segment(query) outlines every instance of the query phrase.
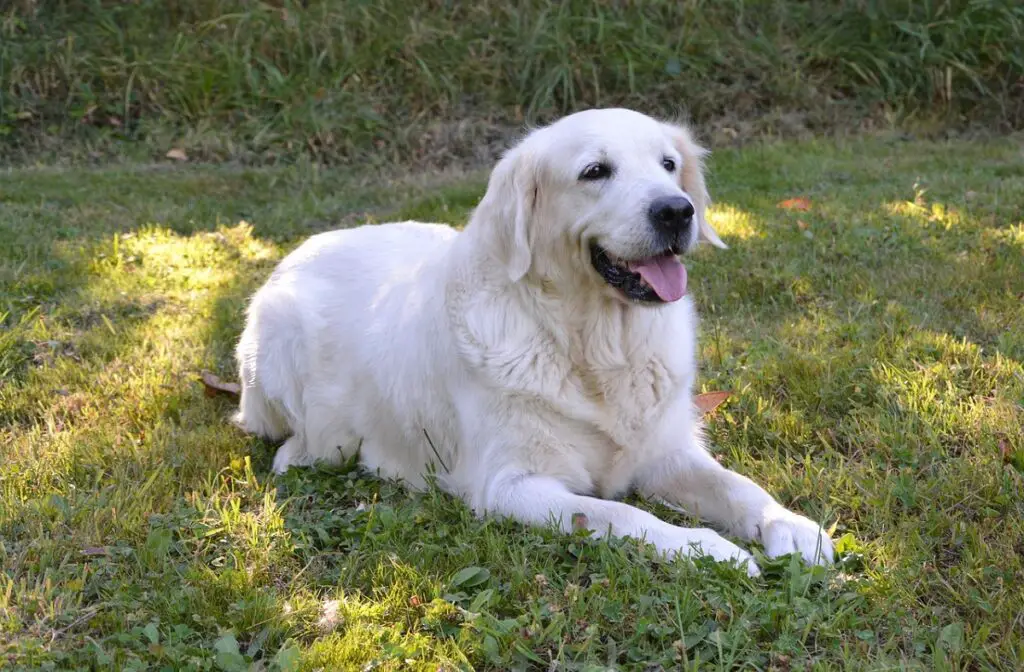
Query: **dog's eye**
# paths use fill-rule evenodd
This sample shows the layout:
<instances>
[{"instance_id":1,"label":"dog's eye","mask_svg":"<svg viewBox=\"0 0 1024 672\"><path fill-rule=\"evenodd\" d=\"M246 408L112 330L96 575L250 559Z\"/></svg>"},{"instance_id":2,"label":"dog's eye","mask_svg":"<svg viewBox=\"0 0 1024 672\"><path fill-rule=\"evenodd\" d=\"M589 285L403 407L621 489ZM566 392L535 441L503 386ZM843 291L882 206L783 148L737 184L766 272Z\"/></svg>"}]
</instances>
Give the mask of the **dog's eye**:
<instances>
[{"instance_id":1,"label":"dog's eye","mask_svg":"<svg viewBox=\"0 0 1024 672\"><path fill-rule=\"evenodd\" d=\"M676 168L676 164L674 160L667 157L663 159L662 164L666 171L670 172L674 172Z\"/></svg>"},{"instance_id":2,"label":"dog's eye","mask_svg":"<svg viewBox=\"0 0 1024 672\"><path fill-rule=\"evenodd\" d=\"M587 165L579 176L579 179L590 181L605 179L611 175L611 167L605 163L595 163Z\"/></svg>"}]
</instances>

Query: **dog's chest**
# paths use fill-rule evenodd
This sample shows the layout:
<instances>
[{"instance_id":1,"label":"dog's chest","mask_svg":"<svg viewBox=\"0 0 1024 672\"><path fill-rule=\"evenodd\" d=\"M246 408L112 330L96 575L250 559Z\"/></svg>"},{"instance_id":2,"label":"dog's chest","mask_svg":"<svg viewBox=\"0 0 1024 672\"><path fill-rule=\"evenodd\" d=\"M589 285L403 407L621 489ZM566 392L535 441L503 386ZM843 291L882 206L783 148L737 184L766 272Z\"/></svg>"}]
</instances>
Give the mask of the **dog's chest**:
<instances>
[{"instance_id":1,"label":"dog's chest","mask_svg":"<svg viewBox=\"0 0 1024 672\"><path fill-rule=\"evenodd\" d=\"M645 324L643 329L632 328L622 319L604 319L566 329L553 329L558 320L527 319L510 306L500 311L490 310L459 311L453 317L459 349L470 368L487 381L486 386L522 410L524 426L536 427L538 443L552 441L558 445L537 449L545 456L543 468L548 473L555 473L583 489L590 486L601 494L613 494L628 486L633 472L653 448L649 438L664 419L665 412L685 389L688 378L684 338L667 347L656 336L665 325Z\"/></svg>"},{"instance_id":2,"label":"dog's chest","mask_svg":"<svg viewBox=\"0 0 1024 672\"><path fill-rule=\"evenodd\" d=\"M587 367L586 363L574 367L573 373L583 397L599 416L607 420L616 428L615 433L625 432L630 434L641 431L650 419L660 408L667 398L675 392L676 379L661 360L652 357L641 361L623 362L617 366Z\"/></svg>"},{"instance_id":3,"label":"dog's chest","mask_svg":"<svg viewBox=\"0 0 1024 672\"><path fill-rule=\"evenodd\" d=\"M548 384L533 390L542 400L541 407L548 409L538 420L547 425L546 435L556 437L559 447L555 452L565 462L559 467L548 465L573 489L606 497L619 495L630 487L636 469L647 460L646 452L654 447L648 438L663 416L666 407L679 391L677 376L656 357L629 360L624 357L616 361L606 349L598 363L583 357L581 350L571 356L550 346L539 350L550 355L534 361L538 371L543 370L547 375L530 377L534 382L543 380Z\"/></svg>"},{"instance_id":4,"label":"dog's chest","mask_svg":"<svg viewBox=\"0 0 1024 672\"><path fill-rule=\"evenodd\" d=\"M631 486L637 469L650 460L648 452L658 448L650 439L663 416L669 397L675 393L676 385L672 374L657 361L652 361L640 369L629 367L589 370L571 367L563 381L562 389L548 397L549 406L561 405L560 412L547 415L548 435L558 437L561 449L557 451L564 459L564 468L554 468L569 486L582 494L592 494L603 497L615 497L622 494Z\"/></svg>"}]
</instances>

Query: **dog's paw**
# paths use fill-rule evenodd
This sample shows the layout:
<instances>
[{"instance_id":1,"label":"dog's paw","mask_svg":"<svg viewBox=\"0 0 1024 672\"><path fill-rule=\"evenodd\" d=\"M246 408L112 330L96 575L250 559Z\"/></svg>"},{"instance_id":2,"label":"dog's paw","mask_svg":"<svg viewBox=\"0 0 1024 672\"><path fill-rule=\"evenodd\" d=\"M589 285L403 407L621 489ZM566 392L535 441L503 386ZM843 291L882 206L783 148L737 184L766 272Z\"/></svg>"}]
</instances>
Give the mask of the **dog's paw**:
<instances>
[{"instance_id":1,"label":"dog's paw","mask_svg":"<svg viewBox=\"0 0 1024 672\"><path fill-rule=\"evenodd\" d=\"M679 528L680 533L671 544L671 551L680 555L690 557L704 555L709 556L720 562L730 562L735 561L737 565L745 568L749 576L760 576L760 570L751 553L724 538L712 530L697 528L691 529Z\"/></svg>"},{"instance_id":2,"label":"dog's paw","mask_svg":"<svg viewBox=\"0 0 1024 672\"><path fill-rule=\"evenodd\" d=\"M294 436L285 441L277 451L274 458L272 467L274 472L278 474L284 474L292 466L309 466L310 461L305 453L301 440L298 437Z\"/></svg>"},{"instance_id":3,"label":"dog's paw","mask_svg":"<svg viewBox=\"0 0 1024 672\"><path fill-rule=\"evenodd\" d=\"M834 546L826 530L814 521L779 506L767 511L759 526L761 538L767 557L775 557L792 553L799 553L808 564L830 564L834 557Z\"/></svg>"}]
</instances>

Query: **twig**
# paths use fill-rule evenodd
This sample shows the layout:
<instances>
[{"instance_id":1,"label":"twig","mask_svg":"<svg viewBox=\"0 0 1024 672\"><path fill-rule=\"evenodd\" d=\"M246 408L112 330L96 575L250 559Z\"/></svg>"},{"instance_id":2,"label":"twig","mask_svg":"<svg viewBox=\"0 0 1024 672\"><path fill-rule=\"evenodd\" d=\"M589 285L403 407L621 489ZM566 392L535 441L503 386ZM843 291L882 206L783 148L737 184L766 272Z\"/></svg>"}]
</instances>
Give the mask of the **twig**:
<instances>
[{"instance_id":1,"label":"twig","mask_svg":"<svg viewBox=\"0 0 1024 672\"><path fill-rule=\"evenodd\" d=\"M92 619L100 611L100 607L95 607L84 613L65 627L58 630L54 630L51 634L51 643L54 642L72 629Z\"/></svg>"},{"instance_id":2,"label":"twig","mask_svg":"<svg viewBox=\"0 0 1024 672\"><path fill-rule=\"evenodd\" d=\"M429 435L424 427L423 432L428 443L439 462L444 469L446 473L450 473L449 469L442 459L437 449L429 436Z\"/></svg>"}]
</instances>

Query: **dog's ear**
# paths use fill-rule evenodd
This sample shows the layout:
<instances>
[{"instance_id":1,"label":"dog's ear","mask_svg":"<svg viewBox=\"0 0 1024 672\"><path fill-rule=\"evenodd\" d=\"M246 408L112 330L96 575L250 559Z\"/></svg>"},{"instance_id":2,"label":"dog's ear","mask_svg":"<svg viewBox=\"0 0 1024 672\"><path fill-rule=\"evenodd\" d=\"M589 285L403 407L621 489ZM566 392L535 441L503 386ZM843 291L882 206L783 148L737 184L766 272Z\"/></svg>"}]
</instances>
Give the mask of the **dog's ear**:
<instances>
[{"instance_id":1,"label":"dog's ear","mask_svg":"<svg viewBox=\"0 0 1024 672\"><path fill-rule=\"evenodd\" d=\"M535 163L531 154L515 148L497 164L491 175L487 191L482 200L478 209L487 221L484 225L493 228L499 257L504 261L510 280L516 282L528 272L532 261L530 242L530 225L537 203L539 187Z\"/></svg>"},{"instance_id":2,"label":"dog's ear","mask_svg":"<svg viewBox=\"0 0 1024 672\"><path fill-rule=\"evenodd\" d=\"M722 240L707 220L706 211L711 202L704 176L704 158L710 152L694 140L690 131L684 124L665 124L667 129L677 150L682 155L682 165L680 173L681 187L692 197L699 230L699 239L708 242L718 248L726 249L727 245Z\"/></svg>"}]
</instances>

